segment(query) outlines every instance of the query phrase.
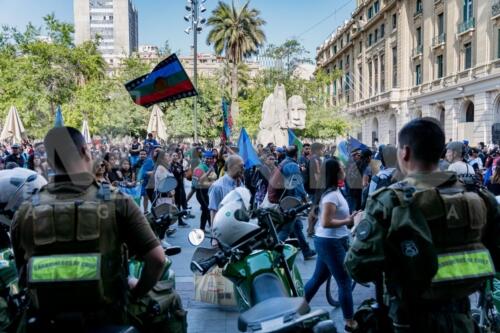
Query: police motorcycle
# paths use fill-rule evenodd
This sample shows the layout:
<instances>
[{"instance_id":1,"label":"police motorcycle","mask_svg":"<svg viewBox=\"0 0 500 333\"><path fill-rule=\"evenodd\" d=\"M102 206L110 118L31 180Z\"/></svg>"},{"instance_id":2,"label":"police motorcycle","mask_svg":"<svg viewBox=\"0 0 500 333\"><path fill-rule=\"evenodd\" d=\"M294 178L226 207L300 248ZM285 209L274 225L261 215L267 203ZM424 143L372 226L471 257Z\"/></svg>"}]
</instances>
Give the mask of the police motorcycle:
<instances>
[{"instance_id":1,"label":"police motorcycle","mask_svg":"<svg viewBox=\"0 0 500 333\"><path fill-rule=\"evenodd\" d=\"M171 247L165 248L165 262L164 271L159 281L149 293L140 299L129 301L127 307L127 313L128 321L133 325L107 326L86 330L78 313L68 313L48 322L43 320L32 312L33 301L29 296L28 289L19 289L17 271L12 250L10 246L10 239L8 233L5 242L9 247L4 249L4 235L9 231L12 217L23 201L30 200L33 194L48 183L44 178L29 170L20 168L0 172L0 186L2 190L0 194L0 236L2 249L0 251L0 332L57 332L70 326L74 332L112 333L159 332L186 332L187 328L185 320L186 314L180 303L180 298L175 292L175 275L171 267L172 262L168 256L180 253L180 247ZM139 279L145 264L137 257L128 258L128 268L129 278ZM173 320L180 316L182 320Z\"/></svg>"},{"instance_id":2,"label":"police motorcycle","mask_svg":"<svg viewBox=\"0 0 500 333\"><path fill-rule=\"evenodd\" d=\"M147 219L156 235L157 235L162 242L162 246L165 248L169 246L165 239L176 231L175 229L171 229L170 226L177 222L179 218L187 217L190 213L189 210L179 210L175 205L167 203L157 204L158 199L172 192L178 186L175 177L165 177L158 186L158 190L152 202L152 207L150 212L146 216Z\"/></svg>"},{"instance_id":3,"label":"police motorcycle","mask_svg":"<svg viewBox=\"0 0 500 333\"><path fill-rule=\"evenodd\" d=\"M241 313L238 320L238 329L243 332L336 332L333 322L329 320L329 313L324 310L312 311L304 298L304 286L298 270L294 263L298 250L293 245L279 241L275 225L276 221L284 222L289 221L308 208L309 204L304 205L290 197L283 200L284 204L278 210L264 209L249 210L250 194L247 189L237 188L228 194L222 201L214 220L213 237L219 248L197 248L191 261L191 270L196 273L205 274L216 265L223 268L222 274L234 284L236 299ZM199 246L205 238L203 230L195 229L189 235L189 240L192 245Z\"/></svg>"}]
</instances>

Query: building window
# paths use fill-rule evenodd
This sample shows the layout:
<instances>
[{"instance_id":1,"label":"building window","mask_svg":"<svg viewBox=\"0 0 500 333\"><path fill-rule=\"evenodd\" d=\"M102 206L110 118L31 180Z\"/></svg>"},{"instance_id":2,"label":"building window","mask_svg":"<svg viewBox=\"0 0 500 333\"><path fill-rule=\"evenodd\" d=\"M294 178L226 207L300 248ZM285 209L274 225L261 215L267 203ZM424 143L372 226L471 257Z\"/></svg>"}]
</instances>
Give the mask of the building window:
<instances>
[{"instance_id":1,"label":"building window","mask_svg":"<svg viewBox=\"0 0 500 333\"><path fill-rule=\"evenodd\" d=\"M415 81L417 86L422 84L422 68L420 64L417 64L415 68L415 76L416 80Z\"/></svg>"},{"instance_id":2,"label":"building window","mask_svg":"<svg viewBox=\"0 0 500 333\"><path fill-rule=\"evenodd\" d=\"M382 54L380 57L380 89L381 93L385 92L385 54Z\"/></svg>"},{"instance_id":3,"label":"building window","mask_svg":"<svg viewBox=\"0 0 500 333\"><path fill-rule=\"evenodd\" d=\"M344 85L344 89L347 93L350 89L350 73L346 73L345 76Z\"/></svg>"},{"instance_id":4,"label":"building window","mask_svg":"<svg viewBox=\"0 0 500 333\"><path fill-rule=\"evenodd\" d=\"M500 29L498 29L498 33L497 44L498 42L497 49L497 58L500 58Z\"/></svg>"},{"instance_id":5,"label":"building window","mask_svg":"<svg viewBox=\"0 0 500 333\"><path fill-rule=\"evenodd\" d=\"M474 103L470 102L469 102L467 106L466 113L466 117L465 121L468 123L474 122Z\"/></svg>"},{"instance_id":6,"label":"building window","mask_svg":"<svg viewBox=\"0 0 500 333\"><path fill-rule=\"evenodd\" d=\"M376 43L378 40L378 33L379 33L378 29L375 29L374 36L374 42Z\"/></svg>"},{"instance_id":7,"label":"building window","mask_svg":"<svg viewBox=\"0 0 500 333\"><path fill-rule=\"evenodd\" d=\"M438 15L438 36L441 36L444 32L444 13L442 13Z\"/></svg>"},{"instance_id":8,"label":"building window","mask_svg":"<svg viewBox=\"0 0 500 333\"><path fill-rule=\"evenodd\" d=\"M333 48L333 53L336 54L337 52L337 45L334 45Z\"/></svg>"},{"instance_id":9,"label":"building window","mask_svg":"<svg viewBox=\"0 0 500 333\"><path fill-rule=\"evenodd\" d=\"M359 53L362 53L362 41L360 41L359 44ZM499 39L500 37L500 29L499 31Z\"/></svg>"},{"instance_id":10,"label":"building window","mask_svg":"<svg viewBox=\"0 0 500 333\"><path fill-rule=\"evenodd\" d=\"M343 40L343 38L341 38L340 41L340 47L342 50L343 47L343 43L344 45Z\"/></svg>"},{"instance_id":11,"label":"building window","mask_svg":"<svg viewBox=\"0 0 500 333\"><path fill-rule=\"evenodd\" d=\"M392 84L393 88L397 88L398 86L398 74L397 47L393 47L392 50L392 74L393 72L392 80Z\"/></svg>"},{"instance_id":12,"label":"building window","mask_svg":"<svg viewBox=\"0 0 500 333\"><path fill-rule=\"evenodd\" d=\"M350 55L347 55L346 60L346 68L348 69L350 65Z\"/></svg>"},{"instance_id":13,"label":"building window","mask_svg":"<svg viewBox=\"0 0 500 333\"><path fill-rule=\"evenodd\" d=\"M371 98L373 91L373 86L372 67L372 62L369 62L368 65L369 82L369 95Z\"/></svg>"},{"instance_id":14,"label":"building window","mask_svg":"<svg viewBox=\"0 0 500 333\"><path fill-rule=\"evenodd\" d=\"M421 13L422 11L422 0L417 0L416 3L416 13Z\"/></svg>"},{"instance_id":15,"label":"building window","mask_svg":"<svg viewBox=\"0 0 500 333\"><path fill-rule=\"evenodd\" d=\"M472 47L470 42L464 45L464 69L470 69L472 66Z\"/></svg>"},{"instance_id":16,"label":"building window","mask_svg":"<svg viewBox=\"0 0 500 333\"><path fill-rule=\"evenodd\" d=\"M438 79L443 77L444 75L444 62L443 55L438 55L436 59L437 71L437 77Z\"/></svg>"},{"instance_id":17,"label":"building window","mask_svg":"<svg viewBox=\"0 0 500 333\"><path fill-rule=\"evenodd\" d=\"M371 46L373 43L373 34L370 33L368 37L368 46Z\"/></svg>"},{"instance_id":18,"label":"building window","mask_svg":"<svg viewBox=\"0 0 500 333\"><path fill-rule=\"evenodd\" d=\"M397 27L397 14L393 14L392 17L392 29L396 29Z\"/></svg>"},{"instance_id":19,"label":"building window","mask_svg":"<svg viewBox=\"0 0 500 333\"><path fill-rule=\"evenodd\" d=\"M422 28L420 27L419 26L416 30L416 36L417 46L421 46L422 44Z\"/></svg>"},{"instance_id":20,"label":"building window","mask_svg":"<svg viewBox=\"0 0 500 333\"><path fill-rule=\"evenodd\" d=\"M361 66L360 65L358 69L359 85L359 98L360 100L363 99L363 84L362 80L363 76L363 67Z\"/></svg>"},{"instance_id":21,"label":"building window","mask_svg":"<svg viewBox=\"0 0 500 333\"><path fill-rule=\"evenodd\" d=\"M384 38L385 32L385 24L382 24L380 27L380 37L381 39Z\"/></svg>"},{"instance_id":22,"label":"building window","mask_svg":"<svg viewBox=\"0 0 500 333\"><path fill-rule=\"evenodd\" d=\"M374 6L373 4L374 10L374 14L377 14L380 10L380 3L379 1L375 1Z\"/></svg>"},{"instance_id":23,"label":"building window","mask_svg":"<svg viewBox=\"0 0 500 333\"><path fill-rule=\"evenodd\" d=\"M371 5L368 9L368 15L367 13L368 19L371 19L373 16L373 8Z\"/></svg>"},{"instance_id":24,"label":"building window","mask_svg":"<svg viewBox=\"0 0 500 333\"><path fill-rule=\"evenodd\" d=\"M464 22L468 22L469 20L473 18L473 0L463 0L464 5L463 6L463 16Z\"/></svg>"},{"instance_id":25,"label":"building window","mask_svg":"<svg viewBox=\"0 0 500 333\"><path fill-rule=\"evenodd\" d=\"M337 80L335 80L333 84L333 93L335 97L337 94Z\"/></svg>"},{"instance_id":26,"label":"building window","mask_svg":"<svg viewBox=\"0 0 500 333\"><path fill-rule=\"evenodd\" d=\"M378 58L376 58L373 63L374 65L374 86L375 94L378 94L379 92L379 87L378 83L379 75L379 70L378 65L379 63Z\"/></svg>"}]
</instances>

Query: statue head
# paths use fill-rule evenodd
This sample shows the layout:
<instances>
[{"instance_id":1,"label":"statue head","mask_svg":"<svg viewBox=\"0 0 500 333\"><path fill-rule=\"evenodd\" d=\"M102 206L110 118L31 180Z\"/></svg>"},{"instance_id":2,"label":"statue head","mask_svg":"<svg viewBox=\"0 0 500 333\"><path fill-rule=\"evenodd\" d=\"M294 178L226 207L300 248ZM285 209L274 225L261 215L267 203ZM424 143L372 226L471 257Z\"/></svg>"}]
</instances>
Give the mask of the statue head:
<instances>
[{"instance_id":1,"label":"statue head","mask_svg":"<svg viewBox=\"0 0 500 333\"><path fill-rule=\"evenodd\" d=\"M288 107L290 123L289 124L289 128L298 129L304 129L306 121L306 112L307 108L301 96L293 95L295 96L290 97L288 101Z\"/></svg>"}]
</instances>

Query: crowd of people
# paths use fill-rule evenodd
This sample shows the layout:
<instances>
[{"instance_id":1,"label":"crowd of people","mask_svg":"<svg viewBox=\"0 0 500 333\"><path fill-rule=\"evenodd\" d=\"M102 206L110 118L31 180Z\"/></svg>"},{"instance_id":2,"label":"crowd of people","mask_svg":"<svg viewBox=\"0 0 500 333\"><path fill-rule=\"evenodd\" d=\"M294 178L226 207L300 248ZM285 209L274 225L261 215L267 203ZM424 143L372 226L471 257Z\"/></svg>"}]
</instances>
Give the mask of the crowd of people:
<instances>
[{"instance_id":1,"label":"crowd of people","mask_svg":"<svg viewBox=\"0 0 500 333\"><path fill-rule=\"evenodd\" d=\"M316 267L313 276L305 286L305 297L309 302L328 277L333 276L339 287L339 299L348 330L355 327L351 279L344 266L344 262L350 247L351 237L350 229L366 207L370 195L403 179L405 173L401 168L401 147L376 143L370 148L362 144L347 144L347 155L337 152L337 145L327 145L317 142L279 147L272 143L256 146L256 151L261 163L245 169L245 162L238 154L238 146L222 145L218 149L209 144L181 144L161 145L150 132L144 141L135 136L128 145L96 144L90 146L95 180L99 183L108 183L112 189L132 195L145 214L151 206L167 203L172 204L183 210L189 209L189 202L195 197L200 207L199 228L208 233L222 199L232 190L241 186L247 187L252 195L252 207L275 207L285 197L290 196L314 204L308 216L299 218L279 230L278 236L283 241L290 237L296 237L305 260L316 258ZM452 171L467 184L481 184L496 196L500 196L500 153L498 145L481 143L476 147L470 147L469 142L465 140L449 142L441 153L438 165L439 171ZM49 180L54 174L47 162L47 156L43 143L34 144L24 143L0 148L0 169L9 169L17 167L30 168ZM166 177L176 178L177 186L173 192L163 193L158 187ZM310 246L307 236L313 237L314 249ZM189 226L179 217L178 226ZM305 235L303 223L308 223ZM418 152L425 157L426 151Z\"/></svg>"}]
</instances>

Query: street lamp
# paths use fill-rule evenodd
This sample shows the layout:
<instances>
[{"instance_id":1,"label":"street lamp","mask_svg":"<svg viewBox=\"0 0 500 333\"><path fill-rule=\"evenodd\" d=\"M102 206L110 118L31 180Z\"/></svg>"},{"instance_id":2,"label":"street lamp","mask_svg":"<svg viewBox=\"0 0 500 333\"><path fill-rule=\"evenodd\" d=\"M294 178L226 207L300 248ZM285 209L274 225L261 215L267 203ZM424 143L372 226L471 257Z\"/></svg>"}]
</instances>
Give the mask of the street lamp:
<instances>
[{"instance_id":1,"label":"street lamp","mask_svg":"<svg viewBox=\"0 0 500 333\"><path fill-rule=\"evenodd\" d=\"M207 1L205 0L187 0L185 8L188 14L184 16L184 20L191 23L191 27L188 27L184 32L188 34L193 32L193 75L194 86L197 90L197 36L203 30L202 26L206 23L206 18L199 18L199 13L202 13L206 11L206 7L202 5ZM194 120L194 141L197 142L198 141L197 120L197 96L194 96L193 110Z\"/></svg>"}]
</instances>

